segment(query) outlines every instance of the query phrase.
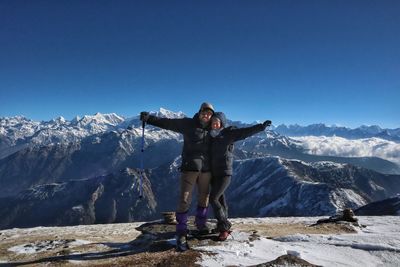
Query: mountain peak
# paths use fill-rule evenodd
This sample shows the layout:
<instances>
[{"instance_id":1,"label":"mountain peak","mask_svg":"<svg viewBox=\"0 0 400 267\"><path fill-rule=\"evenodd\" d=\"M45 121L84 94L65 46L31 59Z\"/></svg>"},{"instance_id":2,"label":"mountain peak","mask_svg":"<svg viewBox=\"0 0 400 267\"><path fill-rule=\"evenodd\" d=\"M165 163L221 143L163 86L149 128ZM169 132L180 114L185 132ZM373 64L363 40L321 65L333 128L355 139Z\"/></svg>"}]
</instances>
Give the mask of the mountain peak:
<instances>
[{"instance_id":1,"label":"mountain peak","mask_svg":"<svg viewBox=\"0 0 400 267\"><path fill-rule=\"evenodd\" d=\"M63 124L67 122L67 120L62 116L60 116L56 118L51 120L50 122L55 123Z\"/></svg>"},{"instance_id":2,"label":"mountain peak","mask_svg":"<svg viewBox=\"0 0 400 267\"><path fill-rule=\"evenodd\" d=\"M159 111L155 112L150 112L152 113L156 116L164 118L183 118L187 116L181 111L177 112L175 112L171 111L160 106Z\"/></svg>"},{"instance_id":3,"label":"mountain peak","mask_svg":"<svg viewBox=\"0 0 400 267\"><path fill-rule=\"evenodd\" d=\"M81 120L81 117L79 116L75 116L72 120L71 122L75 123L75 124Z\"/></svg>"},{"instance_id":4,"label":"mountain peak","mask_svg":"<svg viewBox=\"0 0 400 267\"><path fill-rule=\"evenodd\" d=\"M107 124L115 126L124 121L125 119L122 117L114 113L105 114L98 112L93 115L87 115L83 116L83 118L79 120L79 123L84 124L84 125L92 123ZM79 117L77 117L77 122Z\"/></svg>"},{"instance_id":5,"label":"mountain peak","mask_svg":"<svg viewBox=\"0 0 400 267\"><path fill-rule=\"evenodd\" d=\"M0 121L4 121L2 120L7 121L31 121L31 120L22 115L16 115L18 116L6 117L0 117Z\"/></svg>"}]
</instances>

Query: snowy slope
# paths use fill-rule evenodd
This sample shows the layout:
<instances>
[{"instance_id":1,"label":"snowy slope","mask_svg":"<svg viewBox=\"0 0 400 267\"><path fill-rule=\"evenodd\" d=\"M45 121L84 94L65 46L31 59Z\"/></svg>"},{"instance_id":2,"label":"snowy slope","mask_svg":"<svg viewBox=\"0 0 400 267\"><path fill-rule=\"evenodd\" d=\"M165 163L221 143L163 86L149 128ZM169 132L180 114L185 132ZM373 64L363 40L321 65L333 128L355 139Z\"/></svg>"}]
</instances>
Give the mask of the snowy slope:
<instances>
[{"instance_id":1,"label":"snowy slope","mask_svg":"<svg viewBox=\"0 0 400 267\"><path fill-rule=\"evenodd\" d=\"M282 255L289 254L295 255L313 264L323 266L353 266L357 267L362 266L399 266L400 260L400 217L389 217L359 217L361 224L367 226L364 228L356 228L358 233L352 234L342 234L338 235L330 234L325 235L321 234L309 235L311 234L297 234L273 238L271 239L264 237L252 242L245 242L249 240L249 233L234 232L229 242L224 242L220 246L204 247L200 248L217 254L203 254L202 260L198 262L203 266L214 267L234 265L235 266L246 266L264 263L271 261ZM315 223L316 218L301 218L275 218L253 219L239 219L233 220L235 224L242 224L285 223L304 222L307 224Z\"/></svg>"},{"instance_id":2,"label":"snowy slope","mask_svg":"<svg viewBox=\"0 0 400 267\"><path fill-rule=\"evenodd\" d=\"M44 146L31 146L0 160L0 196L12 195L32 186L40 184L66 181L70 179L81 179L94 177L111 173L127 167L138 168L142 157L144 157L145 168L149 169L171 161L181 153L181 138L179 134L168 131L146 128L145 152L141 154L141 129L133 128L119 132L113 131L86 137L77 143L63 144L55 144Z\"/></svg>"},{"instance_id":3,"label":"snowy slope","mask_svg":"<svg viewBox=\"0 0 400 267\"><path fill-rule=\"evenodd\" d=\"M38 185L27 190L21 192L16 196L12 198L0 198L0 229L16 227L52 226L55 225L72 225L102 223L124 222L137 221L154 217L157 204L151 187L151 183L145 174L141 177L138 170L126 169L121 171L105 176L82 180L72 180L67 182ZM139 197L139 192L142 192L142 197Z\"/></svg>"},{"instance_id":4,"label":"snowy slope","mask_svg":"<svg viewBox=\"0 0 400 267\"><path fill-rule=\"evenodd\" d=\"M244 217L248 216L252 217L269 216L313 216L333 214L346 207L357 208L370 202L384 199L392 196L400 192L399 175L385 175L365 169L346 164L341 164L330 162L324 162L308 163L297 160L290 160L277 157L263 157L254 159L239 160L234 163L234 173L231 184L227 192L228 202L232 203L229 212L232 216Z\"/></svg>"}]
</instances>

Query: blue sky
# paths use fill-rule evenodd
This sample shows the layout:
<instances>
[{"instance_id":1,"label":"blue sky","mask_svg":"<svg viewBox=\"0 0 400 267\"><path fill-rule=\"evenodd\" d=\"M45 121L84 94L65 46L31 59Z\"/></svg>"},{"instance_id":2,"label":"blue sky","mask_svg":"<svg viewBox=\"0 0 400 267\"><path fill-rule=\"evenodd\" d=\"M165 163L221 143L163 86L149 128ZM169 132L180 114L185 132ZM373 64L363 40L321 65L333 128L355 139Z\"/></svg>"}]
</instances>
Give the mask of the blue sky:
<instances>
[{"instance_id":1,"label":"blue sky","mask_svg":"<svg viewBox=\"0 0 400 267\"><path fill-rule=\"evenodd\" d=\"M93 1L12 1L0 0L0 116L23 115L34 120L47 120L60 116L70 119L77 115L114 112L124 116L133 116L144 110L155 110L162 107L192 115L203 101L209 101L219 110L224 111L230 119L247 121L270 119L276 124L308 124L320 122L354 127L364 124L395 128L400 126L400 1L351 1L271 1Z\"/></svg>"}]
</instances>

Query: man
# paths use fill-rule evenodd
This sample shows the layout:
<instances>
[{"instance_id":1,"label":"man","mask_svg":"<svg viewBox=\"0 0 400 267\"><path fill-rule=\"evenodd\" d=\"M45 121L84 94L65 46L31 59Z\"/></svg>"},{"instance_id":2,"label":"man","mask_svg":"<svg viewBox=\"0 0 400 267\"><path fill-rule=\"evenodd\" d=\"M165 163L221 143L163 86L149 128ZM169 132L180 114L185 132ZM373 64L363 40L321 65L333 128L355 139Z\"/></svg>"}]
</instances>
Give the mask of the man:
<instances>
[{"instance_id":1,"label":"man","mask_svg":"<svg viewBox=\"0 0 400 267\"><path fill-rule=\"evenodd\" d=\"M141 120L155 126L183 134L184 142L182 153L182 163L180 169L182 173L180 179L180 190L179 203L176 213L177 227L176 225L177 241L177 249L181 251L188 248L186 239L188 231L187 227L188 213L192 198L192 191L197 184L198 190L198 205L196 215L195 224L199 231L208 231L206 224L209 195L209 186L211 178L210 165L210 121L214 111L213 106L209 103L203 103L200 108L198 113L195 114L193 118L171 119L153 116L146 112L141 112L140 117Z\"/></svg>"}]
</instances>

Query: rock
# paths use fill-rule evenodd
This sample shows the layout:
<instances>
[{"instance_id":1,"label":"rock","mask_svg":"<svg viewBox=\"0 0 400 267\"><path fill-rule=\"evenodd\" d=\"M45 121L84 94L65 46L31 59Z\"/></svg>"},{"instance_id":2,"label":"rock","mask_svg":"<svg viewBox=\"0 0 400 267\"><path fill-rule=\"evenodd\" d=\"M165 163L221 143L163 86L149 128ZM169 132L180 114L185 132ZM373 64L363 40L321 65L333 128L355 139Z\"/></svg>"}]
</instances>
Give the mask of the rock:
<instances>
[{"instance_id":1,"label":"rock","mask_svg":"<svg viewBox=\"0 0 400 267\"><path fill-rule=\"evenodd\" d=\"M345 209L344 209L342 218L343 218L344 221L353 222L357 222L358 220L359 219L355 218L355 215L352 209L348 208L347 208Z\"/></svg>"},{"instance_id":2,"label":"rock","mask_svg":"<svg viewBox=\"0 0 400 267\"><path fill-rule=\"evenodd\" d=\"M161 213L164 219L164 223L167 224L177 224L175 217L175 212L163 212Z\"/></svg>"},{"instance_id":3,"label":"rock","mask_svg":"<svg viewBox=\"0 0 400 267\"><path fill-rule=\"evenodd\" d=\"M293 266L312 267L318 267L318 265L315 265L297 257L296 256L287 254L288 255L283 255L279 257L272 261L260 264L249 266L250 267L263 267L282 266Z\"/></svg>"},{"instance_id":4,"label":"rock","mask_svg":"<svg viewBox=\"0 0 400 267\"><path fill-rule=\"evenodd\" d=\"M316 224L327 223L347 222L349 222L358 225L358 220L355 216L353 211L349 208L346 208L340 213L336 215L332 216L327 219L322 219L318 220Z\"/></svg>"}]
</instances>

